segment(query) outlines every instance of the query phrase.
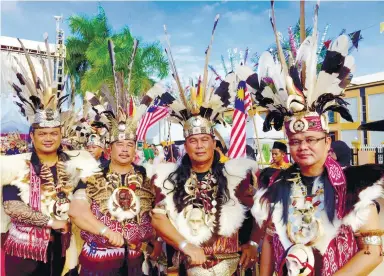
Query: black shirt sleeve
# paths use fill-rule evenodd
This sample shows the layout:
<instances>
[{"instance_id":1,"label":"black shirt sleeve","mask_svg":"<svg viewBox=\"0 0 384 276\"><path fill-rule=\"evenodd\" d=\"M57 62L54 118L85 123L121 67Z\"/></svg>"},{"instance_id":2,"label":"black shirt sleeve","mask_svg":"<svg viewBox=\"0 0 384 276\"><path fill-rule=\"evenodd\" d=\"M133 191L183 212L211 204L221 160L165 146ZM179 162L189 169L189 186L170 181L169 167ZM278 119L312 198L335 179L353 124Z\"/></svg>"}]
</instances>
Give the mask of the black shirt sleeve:
<instances>
[{"instance_id":1,"label":"black shirt sleeve","mask_svg":"<svg viewBox=\"0 0 384 276\"><path fill-rule=\"evenodd\" d=\"M20 200L21 202L21 197L19 196L20 190L15 186L11 185L7 185L3 187L3 202L13 200Z\"/></svg>"}]
</instances>

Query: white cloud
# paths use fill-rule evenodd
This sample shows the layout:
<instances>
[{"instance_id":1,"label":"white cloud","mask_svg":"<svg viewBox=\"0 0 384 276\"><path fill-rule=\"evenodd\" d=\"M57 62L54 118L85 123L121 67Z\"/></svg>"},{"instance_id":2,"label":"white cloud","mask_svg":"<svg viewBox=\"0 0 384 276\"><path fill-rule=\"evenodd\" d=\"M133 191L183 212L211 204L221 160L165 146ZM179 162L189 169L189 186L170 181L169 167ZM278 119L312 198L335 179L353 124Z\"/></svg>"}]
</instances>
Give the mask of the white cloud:
<instances>
[{"instance_id":1,"label":"white cloud","mask_svg":"<svg viewBox=\"0 0 384 276\"><path fill-rule=\"evenodd\" d=\"M221 3L217 2L213 4L208 4L203 6L202 8L202 12L209 13L214 11L220 4Z\"/></svg>"},{"instance_id":2,"label":"white cloud","mask_svg":"<svg viewBox=\"0 0 384 276\"><path fill-rule=\"evenodd\" d=\"M228 20L232 23L236 23L250 20L256 16L251 13L247 11L229 11L223 14L223 18L229 19Z\"/></svg>"},{"instance_id":3,"label":"white cloud","mask_svg":"<svg viewBox=\"0 0 384 276\"><path fill-rule=\"evenodd\" d=\"M176 46L172 47L172 51L174 55L180 55L191 54L193 50L193 47L191 46L185 45L181 45L183 46Z\"/></svg>"},{"instance_id":4,"label":"white cloud","mask_svg":"<svg viewBox=\"0 0 384 276\"><path fill-rule=\"evenodd\" d=\"M194 33L192 32L183 32L181 33L177 36L184 38L188 38L193 37Z\"/></svg>"},{"instance_id":5,"label":"white cloud","mask_svg":"<svg viewBox=\"0 0 384 276\"><path fill-rule=\"evenodd\" d=\"M203 22L204 18L202 17L195 17L192 21L191 20L192 24L198 24L202 22Z\"/></svg>"},{"instance_id":6,"label":"white cloud","mask_svg":"<svg viewBox=\"0 0 384 276\"><path fill-rule=\"evenodd\" d=\"M256 4L252 5L250 8L251 10L255 10L259 8L260 7Z\"/></svg>"}]
</instances>

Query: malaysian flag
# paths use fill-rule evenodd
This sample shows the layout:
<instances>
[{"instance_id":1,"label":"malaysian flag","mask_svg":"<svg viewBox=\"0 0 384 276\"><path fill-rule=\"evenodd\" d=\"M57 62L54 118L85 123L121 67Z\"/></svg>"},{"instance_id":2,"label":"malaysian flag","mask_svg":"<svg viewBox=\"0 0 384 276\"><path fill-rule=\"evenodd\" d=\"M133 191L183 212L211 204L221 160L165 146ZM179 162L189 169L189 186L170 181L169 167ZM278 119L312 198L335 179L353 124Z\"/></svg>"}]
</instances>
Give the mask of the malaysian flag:
<instances>
[{"instance_id":1,"label":"malaysian flag","mask_svg":"<svg viewBox=\"0 0 384 276\"><path fill-rule=\"evenodd\" d=\"M230 145L228 156L232 158L242 157L246 155L246 127L247 113L251 106L251 101L249 92L247 90L245 81L240 81L238 85L237 94L235 101L235 109L233 115L233 123L231 132Z\"/></svg>"},{"instance_id":2,"label":"malaysian flag","mask_svg":"<svg viewBox=\"0 0 384 276\"><path fill-rule=\"evenodd\" d=\"M168 109L160 99L156 99L153 105L149 107L147 111L140 121L139 124L137 131L137 139L143 141L145 140L146 134L149 128L157 122L162 119L168 115Z\"/></svg>"}]
</instances>

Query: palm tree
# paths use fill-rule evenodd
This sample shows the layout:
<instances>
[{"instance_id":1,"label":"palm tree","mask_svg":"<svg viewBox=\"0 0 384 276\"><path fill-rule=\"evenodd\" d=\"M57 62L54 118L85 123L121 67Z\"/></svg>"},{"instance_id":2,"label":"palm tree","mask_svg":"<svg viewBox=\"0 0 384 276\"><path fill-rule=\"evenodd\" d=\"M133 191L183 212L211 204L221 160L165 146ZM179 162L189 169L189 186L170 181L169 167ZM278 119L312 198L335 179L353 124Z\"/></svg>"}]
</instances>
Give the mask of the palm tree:
<instances>
[{"instance_id":1,"label":"palm tree","mask_svg":"<svg viewBox=\"0 0 384 276\"><path fill-rule=\"evenodd\" d=\"M80 86L81 80L85 73L90 68L90 64L86 56L86 52L91 42L95 40L101 40L106 39L110 36L111 32L110 28L107 23L107 19L103 8L99 5L98 10L98 14L92 18L85 16L74 15L69 18L69 26L72 36L67 37L66 44L67 53L66 62L66 67L67 71L75 81L75 85L77 93L80 93Z\"/></svg>"},{"instance_id":2,"label":"palm tree","mask_svg":"<svg viewBox=\"0 0 384 276\"><path fill-rule=\"evenodd\" d=\"M116 71L123 74L126 87L129 73L128 65L130 61L134 39L128 27L124 27L120 32L114 33L109 28L104 10L100 6L98 14L92 18L77 15L69 18L71 31L75 35L67 39L67 46L68 72L74 76L78 93L83 93L88 90L93 91L99 90L103 84L107 84L111 88L113 88L113 80L112 69L109 57L108 48L108 39L112 40L115 46L116 66ZM133 94L138 95L147 90L154 84L153 78L164 79L168 74L168 63L158 42L150 43L144 43L139 41L139 46L133 63L132 74L129 92Z\"/></svg>"}]
</instances>

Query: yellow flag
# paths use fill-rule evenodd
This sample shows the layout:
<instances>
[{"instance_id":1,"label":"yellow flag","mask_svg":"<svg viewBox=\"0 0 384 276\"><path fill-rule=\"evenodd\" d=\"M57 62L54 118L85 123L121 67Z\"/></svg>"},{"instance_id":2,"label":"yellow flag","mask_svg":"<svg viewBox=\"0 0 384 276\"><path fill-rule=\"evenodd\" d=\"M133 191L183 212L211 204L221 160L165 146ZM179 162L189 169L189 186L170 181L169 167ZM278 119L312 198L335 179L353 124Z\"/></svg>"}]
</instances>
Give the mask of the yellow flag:
<instances>
[{"instance_id":1,"label":"yellow flag","mask_svg":"<svg viewBox=\"0 0 384 276\"><path fill-rule=\"evenodd\" d=\"M384 31L384 22L381 22L380 25L380 33L383 33Z\"/></svg>"}]
</instances>

